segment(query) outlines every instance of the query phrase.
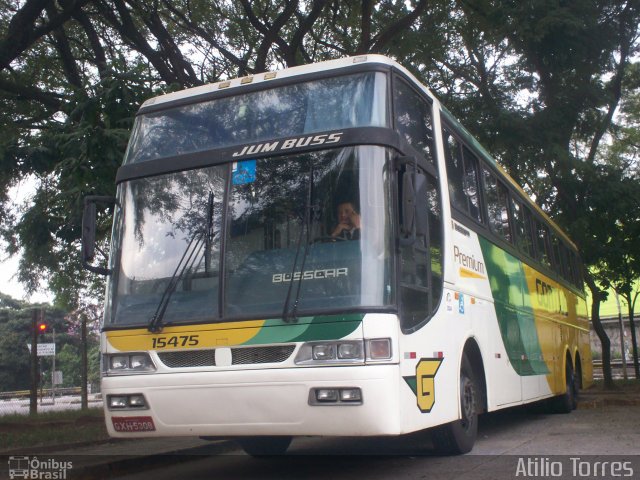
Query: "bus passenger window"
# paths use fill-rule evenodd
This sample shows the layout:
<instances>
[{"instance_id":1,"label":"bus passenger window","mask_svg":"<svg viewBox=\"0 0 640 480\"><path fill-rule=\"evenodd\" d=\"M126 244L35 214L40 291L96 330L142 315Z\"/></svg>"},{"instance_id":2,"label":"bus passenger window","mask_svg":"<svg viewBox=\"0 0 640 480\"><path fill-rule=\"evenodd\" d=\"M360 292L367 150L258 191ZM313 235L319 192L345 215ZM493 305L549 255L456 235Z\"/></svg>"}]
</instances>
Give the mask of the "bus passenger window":
<instances>
[{"instance_id":1,"label":"bus passenger window","mask_svg":"<svg viewBox=\"0 0 640 480\"><path fill-rule=\"evenodd\" d=\"M482 219L479 196L478 179L478 159L452 135L447 129L443 130L445 149L445 155L449 189L452 205L478 222L482 222Z\"/></svg>"},{"instance_id":2,"label":"bus passenger window","mask_svg":"<svg viewBox=\"0 0 640 480\"><path fill-rule=\"evenodd\" d=\"M531 214L527 207L523 206L521 202L511 197L511 203L514 220L515 237L515 241L517 248L528 256L533 257L533 239L531 225Z\"/></svg>"},{"instance_id":3,"label":"bus passenger window","mask_svg":"<svg viewBox=\"0 0 640 480\"><path fill-rule=\"evenodd\" d=\"M552 231L550 235L552 251L553 256L552 260L553 268L557 274L562 275L561 257L560 248L560 242L556 234Z\"/></svg>"},{"instance_id":4,"label":"bus passenger window","mask_svg":"<svg viewBox=\"0 0 640 480\"><path fill-rule=\"evenodd\" d=\"M510 226L508 204L508 193L506 187L500 182L494 174L483 168L484 177L485 195L487 206L488 222L492 231L504 239L510 242L512 241Z\"/></svg>"},{"instance_id":5,"label":"bus passenger window","mask_svg":"<svg viewBox=\"0 0 640 480\"><path fill-rule=\"evenodd\" d=\"M550 252L548 236L549 235L547 227L540 222L541 221L535 220L536 227L537 251L536 259L544 265L544 266L549 267L551 266L550 257Z\"/></svg>"}]
</instances>

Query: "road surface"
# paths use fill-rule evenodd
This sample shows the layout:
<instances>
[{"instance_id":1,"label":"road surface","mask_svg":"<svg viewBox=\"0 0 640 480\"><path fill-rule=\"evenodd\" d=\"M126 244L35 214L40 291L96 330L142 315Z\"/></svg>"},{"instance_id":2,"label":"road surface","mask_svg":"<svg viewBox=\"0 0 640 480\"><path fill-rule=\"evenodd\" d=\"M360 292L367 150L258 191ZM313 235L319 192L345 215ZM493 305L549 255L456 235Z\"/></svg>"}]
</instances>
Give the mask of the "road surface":
<instances>
[{"instance_id":1,"label":"road surface","mask_svg":"<svg viewBox=\"0 0 640 480\"><path fill-rule=\"evenodd\" d=\"M344 480L363 479L465 479L572 478L640 478L640 406L610 406L601 408L577 410L568 415L552 415L535 413L525 408L518 408L486 415L481 418L478 441L472 453L461 457L439 457L432 454L429 436L419 435L397 439L319 438L296 438L286 456L271 458L251 458L238 449L222 454L187 459L176 457L176 464L146 470L144 464L133 467L139 472L116 475L110 477L131 480L171 480L178 478L201 479L318 479Z\"/></svg>"}]
</instances>

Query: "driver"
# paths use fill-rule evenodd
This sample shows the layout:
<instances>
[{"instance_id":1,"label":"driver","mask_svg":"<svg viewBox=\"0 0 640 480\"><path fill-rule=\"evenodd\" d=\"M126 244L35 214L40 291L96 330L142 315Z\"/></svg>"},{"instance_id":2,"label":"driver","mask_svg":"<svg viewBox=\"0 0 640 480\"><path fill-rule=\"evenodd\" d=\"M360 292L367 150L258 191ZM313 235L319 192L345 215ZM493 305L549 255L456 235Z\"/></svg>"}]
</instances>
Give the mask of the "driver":
<instances>
[{"instance_id":1,"label":"driver","mask_svg":"<svg viewBox=\"0 0 640 480\"><path fill-rule=\"evenodd\" d=\"M338 225L335 228L331 234L331 237L346 240L356 240L360 239L360 216L356 209L352 201L347 201L339 204L337 208Z\"/></svg>"}]
</instances>

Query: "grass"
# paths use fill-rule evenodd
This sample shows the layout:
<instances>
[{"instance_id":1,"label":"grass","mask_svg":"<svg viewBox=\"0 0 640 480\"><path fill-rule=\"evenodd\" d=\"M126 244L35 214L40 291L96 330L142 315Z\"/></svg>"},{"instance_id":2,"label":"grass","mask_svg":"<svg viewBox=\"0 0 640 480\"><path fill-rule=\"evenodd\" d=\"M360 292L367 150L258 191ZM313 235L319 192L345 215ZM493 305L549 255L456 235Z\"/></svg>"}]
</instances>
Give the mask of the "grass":
<instances>
[{"instance_id":1,"label":"grass","mask_svg":"<svg viewBox=\"0 0 640 480\"><path fill-rule=\"evenodd\" d=\"M10 415L0 417L0 452L14 451L22 448L41 447L54 447L59 445L106 440L109 438L104 423L104 417L102 409L95 408L84 411L45 412L34 416Z\"/></svg>"}]
</instances>

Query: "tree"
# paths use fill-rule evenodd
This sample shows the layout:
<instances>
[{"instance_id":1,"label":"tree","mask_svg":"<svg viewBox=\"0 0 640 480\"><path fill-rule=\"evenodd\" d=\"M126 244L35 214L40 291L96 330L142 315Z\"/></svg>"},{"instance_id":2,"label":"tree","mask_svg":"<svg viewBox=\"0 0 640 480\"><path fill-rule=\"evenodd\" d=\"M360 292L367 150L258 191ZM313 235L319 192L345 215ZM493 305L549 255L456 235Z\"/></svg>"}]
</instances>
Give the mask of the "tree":
<instances>
[{"instance_id":1,"label":"tree","mask_svg":"<svg viewBox=\"0 0 640 480\"><path fill-rule=\"evenodd\" d=\"M621 124L615 125L612 141L603 154L607 165L614 166L623 172L611 187L619 195L609 208L616 208L615 222L603 235L604 247L601 255L597 260L600 281L603 286L612 286L621 297L626 300L631 331L634 366L636 379L640 379L640 368L638 360L638 342L636 336L634 313L640 290L634 290L634 283L640 276L640 114L640 65L635 64L629 69L625 78L624 86L631 92L625 99L621 107Z\"/></svg>"},{"instance_id":2,"label":"tree","mask_svg":"<svg viewBox=\"0 0 640 480\"><path fill-rule=\"evenodd\" d=\"M38 310L44 309L45 317L48 327L48 335L54 327L61 335L56 335L56 344L61 345L65 340L65 320L63 311L46 305L38 304L31 304L16 300L7 295L0 293L0 391L8 391L29 389L30 383L30 356L28 347L31 343L32 333L32 313L34 309Z\"/></svg>"},{"instance_id":3,"label":"tree","mask_svg":"<svg viewBox=\"0 0 640 480\"><path fill-rule=\"evenodd\" d=\"M7 107L0 114L0 203L7 206L7 190L17 179L29 174L39 179L34 201L24 213L10 214L8 208L0 209L1 232L13 253L23 249L20 278L33 291L42 279L48 280L60 303L76 309L80 290L98 292L102 284L81 270L78 260L81 197L90 193L110 195L136 109L144 99L163 92L273 69L355 54L384 53L398 59L430 87L554 219L571 233L588 265L596 265L604 252L602 238L591 218L602 195L599 176L607 159L600 152L616 128L614 121L622 97L633 89L624 81L637 58L640 4L626 0L586 1L534 0L529 2L485 0L392 1L282 0L275 2L241 0L201 2L158 0L0 0L0 97ZM105 219L100 237L105 242L109 229ZM615 217L601 217L615 225L617 212L606 210ZM587 278L591 288L598 289L594 278ZM601 330L595 314L594 328Z\"/></svg>"}]
</instances>

